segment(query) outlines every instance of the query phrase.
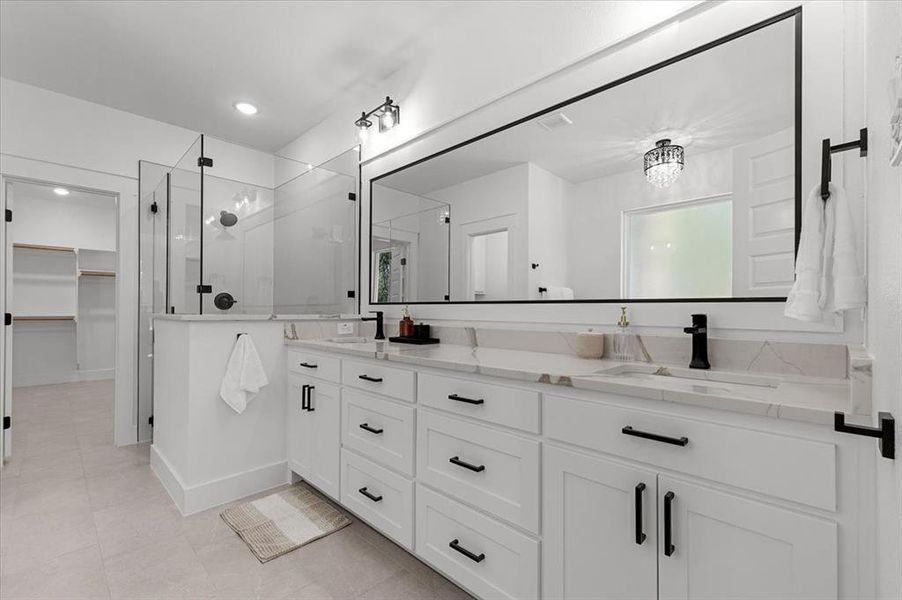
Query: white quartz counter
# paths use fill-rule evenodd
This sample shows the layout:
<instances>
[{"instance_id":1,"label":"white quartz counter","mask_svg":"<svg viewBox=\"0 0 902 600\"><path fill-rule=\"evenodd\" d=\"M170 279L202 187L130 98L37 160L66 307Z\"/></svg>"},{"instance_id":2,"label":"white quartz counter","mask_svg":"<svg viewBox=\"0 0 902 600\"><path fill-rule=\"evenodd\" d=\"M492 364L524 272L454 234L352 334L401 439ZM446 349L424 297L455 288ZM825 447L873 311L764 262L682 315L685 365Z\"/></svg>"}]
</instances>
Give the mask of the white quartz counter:
<instances>
[{"instance_id":1,"label":"white quartz counter","mask_svg":"<svg viewBox=\"0 0 902 600\"><path fill-rule=\"evenodd\" d=\"M787 375L768 376L715 370L703 371L644 363L626 363L604 359L582 359L574 355L449 344L411 346L386 342L344 343L321 340L285 340L285 345L339 353L378 360L533 382L542 383L731 411L761 416L832 425L834 411L851 412L852 402L850 380Z\"/></svg>"},{"instance_id":2,"label":"white quartz counter","mask_svg":"<svg viewBox=\"0 0 902 600\"><path fill-rule=\"evenodd\" d=\"M178 321L294 321L345 320L360 320L361 315L354 314L312 315L314 314L300 315L249 314L228 314L224 313L204 314L165 314L153 314L153 320Z\"/></svg>"}]
</instances>

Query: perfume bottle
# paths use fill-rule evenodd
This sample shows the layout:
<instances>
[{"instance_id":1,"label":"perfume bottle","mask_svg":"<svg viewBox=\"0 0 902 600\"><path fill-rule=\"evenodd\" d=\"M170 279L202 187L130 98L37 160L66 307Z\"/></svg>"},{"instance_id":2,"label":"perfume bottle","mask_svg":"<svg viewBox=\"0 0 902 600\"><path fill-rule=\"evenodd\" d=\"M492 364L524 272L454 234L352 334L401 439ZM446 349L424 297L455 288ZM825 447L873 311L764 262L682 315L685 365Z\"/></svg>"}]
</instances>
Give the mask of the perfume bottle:
<instances>
[{"instance_id":1,"label":"perfume bottle","mask_svg":"<svg viewBox=\"0 0 902 600\"><path fill-rule=\"evenodd\" d=\"M622 306L619 320L617 324L618 329L613 335L613 357L615 360L629 362L634 361L634 337L630 331L629 326L629 321L627 317L627 307Z\"/></svg>"}]
</instances>

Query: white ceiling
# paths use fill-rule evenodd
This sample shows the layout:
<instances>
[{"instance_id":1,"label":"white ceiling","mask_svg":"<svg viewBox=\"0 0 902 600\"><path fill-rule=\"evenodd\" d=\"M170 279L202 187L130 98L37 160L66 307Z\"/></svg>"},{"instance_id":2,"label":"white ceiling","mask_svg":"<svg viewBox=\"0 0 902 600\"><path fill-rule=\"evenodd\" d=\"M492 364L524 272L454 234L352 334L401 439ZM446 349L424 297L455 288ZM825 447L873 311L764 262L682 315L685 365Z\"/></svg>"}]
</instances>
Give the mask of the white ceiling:
<instances>
[{"instance_id":1,"label":"white ceiling","mask_svg":"<svg viewBox=\"0 0 902 600\"><path fill-rule=\"evenodd\" d=\"M794 125L794 23L791 18L559 109L574 123L548 132L537 123L548 114L380 180L379 184L416 194L424 194L529 161L571 182L577 183L633 169L642 172L644 153L653 147L656 140L666 136L685 146L687 165L697 154L740 145ZM606 82L586 82L586 91Z\"/></svg>"},{"instance_id":2,"label":"white ceiling","mask_svg":"<svg viewBox=\"0 0 902 600\"><path fill-rule=\"evenodd\" d=\"M454 2L326 2L229 1L225 2L76 1L72 0L40 2L5 0L0 4L0 76L176 125L267 151L278 150L327 116L334 99L358 96L366 109L374 107L386 92L379 84L423 49L413 41L429 37L429 30L466 17L468 5ZM231 105L240 99L256 104L261 111L252 118L242 117Z\"/></svg>"}]
</instances>

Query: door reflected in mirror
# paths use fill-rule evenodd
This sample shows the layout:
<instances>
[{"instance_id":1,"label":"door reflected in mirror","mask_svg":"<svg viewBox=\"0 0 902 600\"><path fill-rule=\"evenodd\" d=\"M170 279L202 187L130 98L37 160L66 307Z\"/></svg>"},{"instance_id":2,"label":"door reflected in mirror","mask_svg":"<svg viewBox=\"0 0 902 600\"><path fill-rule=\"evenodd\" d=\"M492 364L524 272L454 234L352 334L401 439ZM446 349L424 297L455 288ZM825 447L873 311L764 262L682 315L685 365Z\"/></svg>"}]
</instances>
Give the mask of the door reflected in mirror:
<instances>
[{"instance_id":1,"label":"door reflected in mirror","mask_svg":"<svg viewBox=\"0 0 902 600\"><path fill-rule=\"evenodd\" d=\"M371 298L374 303L437 302L735 300L782 301L793 283L800 197L800 11L794 11L594 90L370 181L372 275ZM644 57L642 41L618 51ZM593 81L586 88L606 83Z\"/></svg>"}]
</instances>

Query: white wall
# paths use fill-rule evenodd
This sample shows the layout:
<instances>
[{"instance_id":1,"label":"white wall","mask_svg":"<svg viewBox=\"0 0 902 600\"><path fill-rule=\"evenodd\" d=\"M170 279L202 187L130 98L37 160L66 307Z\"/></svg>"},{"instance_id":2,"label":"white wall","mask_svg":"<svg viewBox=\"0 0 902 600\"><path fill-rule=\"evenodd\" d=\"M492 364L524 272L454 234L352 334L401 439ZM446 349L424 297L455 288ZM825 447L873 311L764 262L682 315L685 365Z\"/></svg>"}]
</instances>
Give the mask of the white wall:
<instances>
[{"instance_id":1,"label":"white wall","mask_svg":"<svg viewBox=\"0 0 902 600\"><path fill-rule=\"evenodd\" d=\"M889 125L893 99L889 83L902 58L902 2L869 2L864 5L864 37L865 53L861 69L866 78L867 100L866 106L869 131L869 154L867 160L868 220L868 288L869 306L867 340L868 349L875 359L873 375L873 399L875 411L889 411L896 417L897 458L893 461L880 458L874 448L877 472L877 502L875 518L877 535L878 597L888 599L902 598L902 459L898 456L902 435L899 423L902 418L902 232L902 167L889 168L890 144Z\"/></svg>"},{"instance_id":2,"label":"white wall","mask_svg":"<svg viewBox=\"0 0 902 600\"><path fill-rule=\"evenodd\" d=\"M64 199L57 201L34 197L20 191L16 195L16 215L15 226L11 228L11 236L14 243L42 244L80 248L115 251L117 242L117 208L114 198L109 197L107 206L100 205L96 202L85 203Z\"/></svg>"},{"instance_id":3,"label":"white wall","mask_svg":"<svg viewBox=\"0 0 902 600\"><path fill-rule=\"evenodd\" d=\"M185 129L9 80L0 78L0 172L5 177L28 178L51 183L75 186L118 196L120 249L117 280L116 351L116 444L132 444L136 438L135 400L138 296L137 192L138 161L142 159L163 164L175 164L200 134ZM205 154L214 158L214 175L272 187L273 165L272 155L207 138ZM0 194L5 208L5 190L0 189Z\"/></svg>"},{"instance_id":4,"label":"white wall","mask_svg":"<svg viewBox=\"0 0 902 600\"><path fill-rule=\"evenodd\" d=\"M561 178L538 166L530 163L528 174L528 264L518 265L519 269L528 270L528 293L527 298L536 299L540 298L538 287L560 286L573 288L573 271L570 266L570 258L568 250L568 240L575 239L575 232L572 228L574 222L580 218L572 219L573 208L570 203L571 184ZM540 265L535 269L530 268L534 262Z\"/></svg>"}]
</instances>

